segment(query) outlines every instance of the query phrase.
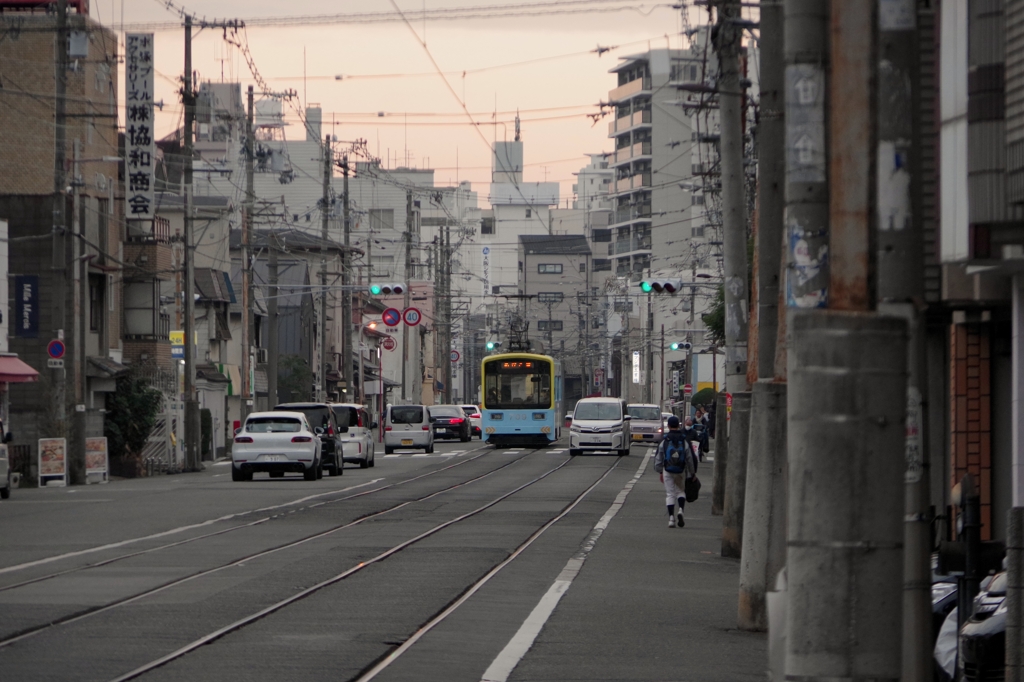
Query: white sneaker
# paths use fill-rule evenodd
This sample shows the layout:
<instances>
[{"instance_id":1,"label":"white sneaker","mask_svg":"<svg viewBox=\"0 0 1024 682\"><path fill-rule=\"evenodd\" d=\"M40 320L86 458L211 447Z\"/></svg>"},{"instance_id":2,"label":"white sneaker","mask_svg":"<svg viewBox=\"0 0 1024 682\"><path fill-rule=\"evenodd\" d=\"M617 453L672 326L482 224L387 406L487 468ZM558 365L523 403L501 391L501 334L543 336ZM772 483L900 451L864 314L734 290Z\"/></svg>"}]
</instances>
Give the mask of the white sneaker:
<instances>
[{"instance_id":1,"label":"white sneaker","mask_svg":"<svg viewBox=\"0 0 1024 682\"><path fill-rule=\"evenodd\" d=\"M682 512L678 512L676 516L677 516L677 523L676 525L681 528L685 526L685 523L684 518Z\"/></svg>"},{"instance_id":2,"label":"white sneaker","mask_svg":"<svg viewBox=\"0 0 1024 682\"><path fill-rule=\"evenodd\" d=\"M668 524L668 527L673 528L677 527L676 526L676 520L674 516L670 516Z\"/></svg>"}]
</instances>

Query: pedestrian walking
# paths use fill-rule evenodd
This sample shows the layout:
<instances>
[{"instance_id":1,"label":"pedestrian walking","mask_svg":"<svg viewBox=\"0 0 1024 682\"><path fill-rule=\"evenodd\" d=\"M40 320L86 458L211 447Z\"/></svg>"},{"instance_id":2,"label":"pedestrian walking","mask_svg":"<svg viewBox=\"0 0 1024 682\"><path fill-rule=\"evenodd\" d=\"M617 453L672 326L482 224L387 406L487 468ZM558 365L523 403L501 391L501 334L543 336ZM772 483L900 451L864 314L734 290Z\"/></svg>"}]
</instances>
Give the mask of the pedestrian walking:
<instances>
[{"instance_id":1,"label":"pedestrian walking","mask_svg":"<svg viewBox=\"0 0 1024 682\"><path fill-rule=\"evenodd\" d=\"M686 501L685 488L685 480L693 477L696 473L697 464L695 460L689 438L680 429L679 417L673 416L667 420L669 431L659 445L654 458L654 467L665 487L667 508L669 516L669 527L683 527L685 523L683 513Z\"/></svg>"}]
</instances>

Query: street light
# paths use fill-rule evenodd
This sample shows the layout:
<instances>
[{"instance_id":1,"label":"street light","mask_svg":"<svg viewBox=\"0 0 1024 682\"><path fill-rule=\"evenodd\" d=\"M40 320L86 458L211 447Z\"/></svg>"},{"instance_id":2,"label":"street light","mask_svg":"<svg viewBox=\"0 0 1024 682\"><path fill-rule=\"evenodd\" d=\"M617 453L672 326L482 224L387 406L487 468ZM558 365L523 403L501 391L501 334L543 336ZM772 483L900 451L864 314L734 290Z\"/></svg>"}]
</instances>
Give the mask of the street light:
<instances>
[{"instance_id":1,"label":"street light","mask_svg":"<svg viewBox=\"0 0 1024 682\"><path fill-rule=\"evenodd\" d=\"M361 404L365 403L365 395L363 359L363 336L365 329L376 330L377 321L373 321L361 323L359 329L359 350L358 354L359 360L358 379L359 393L357 402Z\"/></svg>"}]
</instances>

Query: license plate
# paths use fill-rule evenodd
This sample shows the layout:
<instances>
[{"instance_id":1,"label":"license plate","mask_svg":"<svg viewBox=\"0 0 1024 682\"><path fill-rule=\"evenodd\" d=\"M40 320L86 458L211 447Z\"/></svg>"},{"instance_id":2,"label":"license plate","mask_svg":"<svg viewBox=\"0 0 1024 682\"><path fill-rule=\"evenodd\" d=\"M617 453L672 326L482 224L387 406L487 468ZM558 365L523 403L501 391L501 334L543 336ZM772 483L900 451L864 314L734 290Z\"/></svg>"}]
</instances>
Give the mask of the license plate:
<instances>
[{"instance_id":1,"label":"license plate","mask_svg":"<svg viewBox=\"0 0 1024 682\"><path fill-rule=\"evenodd\" d=\"M632 434L632 439L635 440L641 440L643 439L643 435L641 434Z\"/></svg>"},{"instance_id":2,"label":"license plate","mask_svg":"<svg viewBox=\"0 0 1024 682\"><path fill-rule=\"evenodd\" d=\"M402 439L401 441L401 445L406 446L412 446L413 444L413 440L411 439Z\"/></svg>"},{"instance_id":3,"label":"license plate","mask_svg":"<svg viewBox=\"0 0 1024 682\"><path fill-rule=\"evenodd\" d=\"M438 428L437 431L437 433L447 433L448 431L448 429L444 428Z\"/></svg>"},{"instance_id":4,"label":"license plate","mask_svg":"<svg viewBox=\"0 0 1024 682\"><path fill-rule=\"evenodd\" d=\"M262 461L267 462L278 462L287 461L287 457L283 455L275 455L263 455L261 458Z\"/></svg>"}]
</instances>

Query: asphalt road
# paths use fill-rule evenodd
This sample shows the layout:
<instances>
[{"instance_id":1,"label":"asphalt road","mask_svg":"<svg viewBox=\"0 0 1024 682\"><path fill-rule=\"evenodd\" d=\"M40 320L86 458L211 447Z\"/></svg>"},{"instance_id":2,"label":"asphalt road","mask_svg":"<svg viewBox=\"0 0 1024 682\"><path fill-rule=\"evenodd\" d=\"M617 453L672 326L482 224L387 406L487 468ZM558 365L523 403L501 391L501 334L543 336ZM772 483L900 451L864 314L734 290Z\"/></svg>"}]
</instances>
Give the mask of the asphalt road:
<instances>
[{"instance_id":1,"label":"asphalt road","mask_svg":"<svg viewBox=\"0 0 1024 682\"><path fill-rule=\"evenodd\" d=\"M475 441L439 444L433 454L378 455L375 468L347 467L344 475L307 483L299 476L234 483L227 463L216 463L203 472L69 488L18 490L0 505L0 678L7 680L484 680L763 680L765 636L735 632L737 563L719 558L720 517L710 517L707 499L688 506L686 529L667 529L662 486L651 469L648 448L634 447L630 457L592 456L569 458L564 442L548 449L494 449Z\"/></svg>"}]
</instances>

